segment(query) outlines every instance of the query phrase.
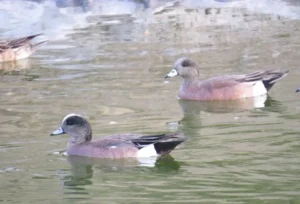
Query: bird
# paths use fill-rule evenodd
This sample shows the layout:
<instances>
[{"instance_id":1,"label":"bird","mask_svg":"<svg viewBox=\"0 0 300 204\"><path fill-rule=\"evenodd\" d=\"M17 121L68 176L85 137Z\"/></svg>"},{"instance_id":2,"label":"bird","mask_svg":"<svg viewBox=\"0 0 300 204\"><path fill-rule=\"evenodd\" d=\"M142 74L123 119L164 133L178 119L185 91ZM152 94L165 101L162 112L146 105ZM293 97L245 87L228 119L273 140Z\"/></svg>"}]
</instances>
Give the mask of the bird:
<instances>
[{"instance_id":1,"label":"bird","mask_svg":"<svg viewBox=\"0 0 300 204\"><path fill-rule=\"evenodd\" d=\"M251 97L259 96L267 94L268 92L278 80L285 76L289 71L287 70L283 71L277 70L257 71L249 74L217 76L203 80L198 79L199 72L197 63L190 59L186 57L182 57L177 60L174 64L173 69L164 77L167 78L173 77L179 75L184 79L183 83L180 88L178 95L179 99L192 100L204 101L217 100L232 100L244 98Z\"/></svg>"},{"instance_id":2,"label":"bird","mask_svg":"<svg viewBox=\"0 0 300 204\"><path fill-rule=\"evenodd\" d=\"M178 145L186 140L185 136L179 133L175 133L152 135L145 135L126 133L115 134L107 136L101 139L92 141L92 131L91 126L87 119L78 114L72 113L65 116L60 127L49 135L51 136L65 134L69 134L71 137L68 143L66 153L69 155L73 155L89 157L104 158L116 159L127 158L139 158L158 157L169 153Z\"/></svg>"},{"instance_id":3,"label":"bird","mask_svg":"<svg viewBox=\"0 0 300 204\"><path fill-rule=\"evenodd\" d=\"M31 40L38 36L42 35L42 32L38 34L32 35L20 38L9 40L1 40L0 43L0 62L12 61L17 60L24 59L28 57L42 44L48 41L48 40L43 41L36 43L31 43Z\"/></svg>"}]
</instances>

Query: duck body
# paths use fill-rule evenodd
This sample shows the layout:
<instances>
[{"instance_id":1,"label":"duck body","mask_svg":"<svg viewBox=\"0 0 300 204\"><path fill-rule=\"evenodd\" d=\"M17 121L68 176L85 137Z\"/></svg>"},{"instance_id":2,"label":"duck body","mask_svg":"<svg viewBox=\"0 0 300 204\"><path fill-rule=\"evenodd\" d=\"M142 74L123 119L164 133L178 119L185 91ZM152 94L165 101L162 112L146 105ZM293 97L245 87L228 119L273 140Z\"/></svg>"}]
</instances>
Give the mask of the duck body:
<instances>
[{"instance_id":1,"label":"duck body","mask_svg":"<svg viewBox=\"0 0 300 204\"><path fill-rule=\"evenodd\" d=\"M170 135L162 134L164 135L154 135L148 136L138 135L127 133L129 134L119 134L107 136L102 139L93 141L89 141L82 143L78 144L74 143L70 140L67 146L67 155L73 155L91 157L105 158L118 159L123 158L146 157L154 157L169 153L173 148L168 149L164 150L158 147L158 143L159 144L163 145L164 140L172 138L176 138L176 134ZM171 145L172 142L175 148L180 141L174 141L165 143L167 145ZM148 140L147 144L144 140ZM140 143L144 143L143 145Z\"/></svg>"},{"instance_id":2,"label":"duck body","mask_svg":"<svg viewBox=\"0 0 300 204\"><path fill-rule=\"evenodd\" d=\"M184 81L179 90L178 95L179 99L204 101L213 100L232 100L250 97L260 96L268 93L268 92L276 82L288 73L288 71L273 70L261 71L254 72L249 74L239 75L228 75L213 77L208 79L202 80L198 80L198 69L196 63L187 58L180 58L175 64L173 69L171 71L165 78L172 77L178 75L182 76Z\"/></svg>"},{"instance_id":3,"label":"duck body","mask_svg":"<svg viewBox=\"0 0 300 204\"><path fill-rule=\"evenodd\" d=\"M43 35L41 34L36 34L34 35L28 36L11 40L4 40L0 41L0 62L12 61L17 60L28 58L37 48L40 45L48 41L44 41L37 43L31 43L31 40L38 36Z\"/></svg>"},{"instance_id":4,"label":"duck body","mask_svg":"<svg viewBox=\"0 0 300 204\"><path fill-rule=\"evenodd\" d=\"M114 159L129 158L157 157L171 152L179 144L187 139L180 134L176 133L144 136L146 135L124 133L120 134L110 135L98 140L92 140L92 132L88 121L81 116L76 114L70 114L62 121L62 126L50 135L70 134L71 138L68 143L66 151L68 155L73 155L89 157L106 158Z\"/></svg>"}]
</instances>

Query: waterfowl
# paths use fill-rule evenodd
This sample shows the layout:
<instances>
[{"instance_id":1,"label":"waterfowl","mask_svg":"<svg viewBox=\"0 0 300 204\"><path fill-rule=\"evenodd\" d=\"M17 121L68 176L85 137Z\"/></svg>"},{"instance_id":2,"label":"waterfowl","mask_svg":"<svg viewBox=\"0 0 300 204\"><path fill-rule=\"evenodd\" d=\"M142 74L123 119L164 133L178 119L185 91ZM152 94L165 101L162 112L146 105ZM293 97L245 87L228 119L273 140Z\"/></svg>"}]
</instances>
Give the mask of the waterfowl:
<instances>
[{"instance_id":1,"label":"waterfowl","mask_svg":"<svg viewBox=\"0 0 300 204\"><path fill-rule=\"evenodd\" d=\"M172 69L165 77L166 78L173 77L178 75L182 77L184 81L179 90L178 96L180 99L205 101L210 100L231 100L258 96L263 95L268 93L268 92L278 80L285 76L288 72L288 70L284 71L276 70L259 71L248 74L236 75L227 75L214 77L200 81L198 78L198 67L196 63L192 60L184 57L177 60L174 65Z\"/></svg>"},{"instance_id":2,"label":"waterfowl","mask_svg":"<svg viewBox=\"0 0 300 204\"><path fill-rule=\"evenodd\" d=\"M136 134L120 134L110 135L98 140L92 141L92 129L87 119L77 114L69 114L63 119L61 127L51 133L51 136L65 134L69 134L71 137L68 143L66 151L68 155L73 155L91 157L116 159L125 158L130 158L157 157L171 152L179 144L186 140L184 136L178 133L165 134L144 136Z\"/></svg>"},{"instance_id":3,"label":"waterfowl","mask_svg":"<svg viewBox=\"0 0 300 204\"><path fill-rule=\"evenodd\" d=\"M42 35L41 33L25 37L15 39L11 40L1 40L0 43L0 62L12 61L17 60L23 59L28 57L36 50L38 46L48 41L43 41L36 43L35 44L31 43L31 40L38 36Z\"/></svg>"}]
</instances>

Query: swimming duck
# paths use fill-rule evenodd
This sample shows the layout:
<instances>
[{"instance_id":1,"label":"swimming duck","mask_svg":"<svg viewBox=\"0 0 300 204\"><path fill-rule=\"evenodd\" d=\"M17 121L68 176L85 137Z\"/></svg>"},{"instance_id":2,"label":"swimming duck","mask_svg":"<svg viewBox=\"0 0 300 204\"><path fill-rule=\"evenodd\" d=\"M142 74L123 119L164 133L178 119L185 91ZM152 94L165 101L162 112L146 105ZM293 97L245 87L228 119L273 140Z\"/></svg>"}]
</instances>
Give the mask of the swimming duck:
<instances>
[{"instance_id":1,"label":"swimming duck","mask_svg":"<svg viewBox=\"0 0 300 204\"><path fill-rule=\"evenodd\" d=\"M203 80L202 81L198 79L198 67L196 63L192 60L188 58L184 57L177 60L174 65L172 69L165 77L166 78L173 77L178 75L182 77L184 81L179 90L178 96L180 99L205 101L206 100L231 100L244 98L251 97L260 96L268 93L268 92L278 80L285 76L288 72L288 70L284 71L276 70L259 71L248 74L236 75L230 75L218 76Z\"/></svg>"},{"instance_id":2,"label":"swimming duck","mask_svg":"<svg viewBox=\"0 0 300 204\"><path fill-rule=\"evenodd\" d=\"M77 114L69 114L63 119L61 127L51 133L51 136L55 135L68 134L71 136L67 146L67 155L73 155L90 157L107 158L115 159L126 158L131 158L156 157L170 153L176 146L186 140L184 136L177 133L155 135L143 136L145 135L132 134L128 133L111 135L105 137L101 139L92 141L92 129L87 119Z\"/></svg>"},{"instance_id":3,"label":"swimming duck","mask_svg":"<svg viewBox=\"0 0 300 204\"><path fill-rule=\"evenodd\" d=\"M33 39L38 36L42 35L41 33L25 37L15 39L11 40L1 40L0 43L0 62L12 61L17 60L23 59L28 57L36 50L38 46L48 41L42 41L34 44L30 42Z\"/></svg>"}]
</instances>

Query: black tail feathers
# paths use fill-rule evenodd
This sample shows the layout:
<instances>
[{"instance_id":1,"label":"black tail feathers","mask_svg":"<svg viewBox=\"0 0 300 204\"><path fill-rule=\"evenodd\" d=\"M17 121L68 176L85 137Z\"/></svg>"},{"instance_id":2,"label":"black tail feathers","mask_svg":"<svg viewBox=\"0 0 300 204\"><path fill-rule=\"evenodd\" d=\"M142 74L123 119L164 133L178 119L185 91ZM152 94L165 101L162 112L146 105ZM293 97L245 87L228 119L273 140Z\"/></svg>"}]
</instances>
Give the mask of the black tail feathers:
<instances>
[{"instance_id":1,"label":"black tail feathers","mask_svg":"<svg viewBox=\"0 0 300 204\"><path fill-rule=\"evenodd\" d=\"M176 146L183 142L184 141L173 141L171 142L159 142L154 144L155 149L157 153L157 154L162 155L170 153Z\"/></svg>"},{"instance_id":2,"label":"black tail feathers","mask_svg":"<svg viewBox=\"0 0 300 204\"><path fill-rule=\"evenodd\" d=\"M153 144L157 153L157 154L161 155L170 153L175 147L186 140L187 138L183 135L179 133L172 133L168 134L154 135L147 136L143 136L132 140L132 141L136 146L136 147L140 149L148 145Z\"/></svg>"},{"instance_id":3,"label":"black tail feathers","mask_svg":"<svg viewBox=\"0 0 300 204\"><path fill-rule=\"evenodd\" d=\"M173 135L166 135L162 140L157 142L158 143L154 143L154 145L156 152L160 155L168 154L169 153L178 145L185 141L187 138L179 134L175 134Z\"/></svg>"},{"instance_id":4,"label":"black tail feathers","mask_svg":"<svg viewBox=\"0 0 300 204\"><path fill-rule=\"evenodd\" d=\"M284 71L273 70L269 71L266 71L264 75L263 74L263 79L262 81L264 85L268 92L271 88L272 88L275 83L276 82L282 78L282 77L286 76L289 71L288 70Z\"/></svg>"},{"instance_id":5,"label":"black tail feathers","mask_svg":"<svg viewBox=\"0 0 300 204\"><path fill-rule=\"evenodd\" d=\"M42 44L46 43L47 42L49 41L47 40L39 42L31 45L35 48L36 48Z\"/></svg>"}]
</instances>

